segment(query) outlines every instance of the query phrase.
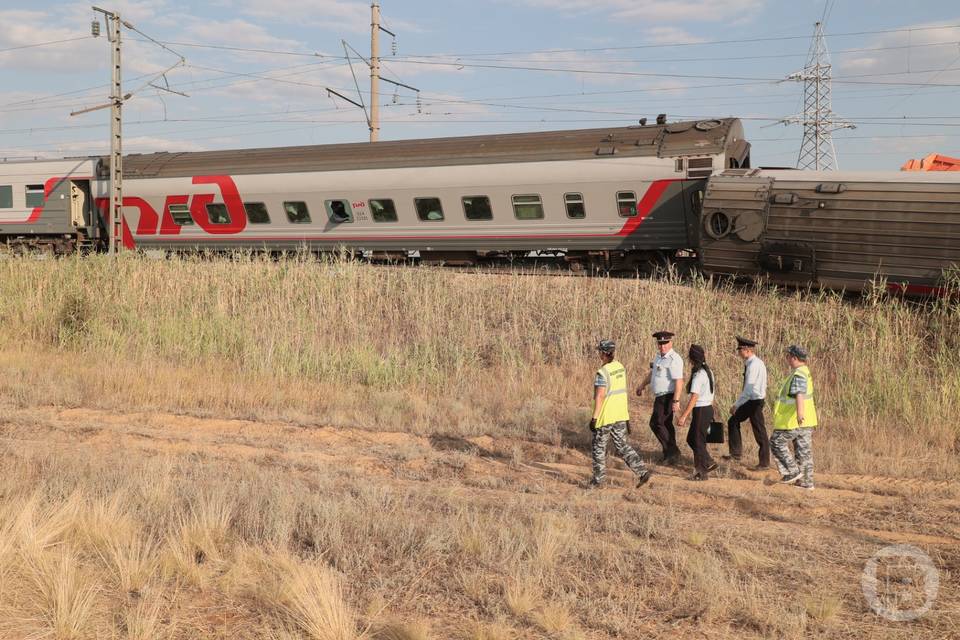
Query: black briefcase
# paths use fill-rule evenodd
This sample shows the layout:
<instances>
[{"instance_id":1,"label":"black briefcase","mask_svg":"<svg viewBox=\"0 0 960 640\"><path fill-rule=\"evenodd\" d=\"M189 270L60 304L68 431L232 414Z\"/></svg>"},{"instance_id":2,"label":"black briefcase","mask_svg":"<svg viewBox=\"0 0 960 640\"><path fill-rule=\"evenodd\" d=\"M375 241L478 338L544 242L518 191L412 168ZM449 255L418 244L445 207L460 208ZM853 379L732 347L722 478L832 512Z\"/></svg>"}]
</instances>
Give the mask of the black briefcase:
<instances>
[{"instance_id":1,"label":"black briefcase","mask_svg":"<svg viewBox=\"0 0 960 640\"><path fill-rule=\"evenodd\" d=\"M707 430L706 441L708 443L724 443L724 423L717 421L712 421L709 425Z\"/></svg>"}]
</instances>

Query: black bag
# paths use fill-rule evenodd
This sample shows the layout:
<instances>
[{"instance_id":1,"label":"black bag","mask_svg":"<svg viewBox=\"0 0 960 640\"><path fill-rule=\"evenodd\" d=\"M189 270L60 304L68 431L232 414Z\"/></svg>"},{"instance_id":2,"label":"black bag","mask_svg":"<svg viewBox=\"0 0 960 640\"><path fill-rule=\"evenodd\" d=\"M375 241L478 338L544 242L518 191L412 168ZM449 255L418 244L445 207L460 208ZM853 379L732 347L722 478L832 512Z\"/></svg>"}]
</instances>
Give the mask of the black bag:
<instances>
[{"instance_id":1,"label":"black bag","mask_svg":"<svg viewBox=\"0 0 960 640\"><path fill-rule=\"evenodd\" d=\"M706 439L706 443L724 443L724 423L717 421L712 421L709 425L707 430Z\"/></svg>"}]
</instances>

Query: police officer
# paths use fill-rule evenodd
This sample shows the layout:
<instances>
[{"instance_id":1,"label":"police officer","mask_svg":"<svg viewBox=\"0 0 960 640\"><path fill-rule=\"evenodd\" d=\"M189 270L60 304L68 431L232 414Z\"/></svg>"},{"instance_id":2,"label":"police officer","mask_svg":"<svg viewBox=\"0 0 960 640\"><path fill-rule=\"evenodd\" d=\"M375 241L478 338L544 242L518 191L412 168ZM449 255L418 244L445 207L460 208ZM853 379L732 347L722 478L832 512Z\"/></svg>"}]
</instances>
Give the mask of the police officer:
<instances>
[{"instance_id":1,"label":"police officer","mask_svg":"<svg viewBox=\"0 0 960 640\"><path fill-rule=\"evenodd\" d=\"M680 410L680 397L683 387L683 359L672 349L674 333L667 331L659 331L653 334L658 346L658 354L651 364L651 370L648 379L638 386L636 392L639 397L648 385L652 387L655 396L650 421L650 428L661 445L664 464L674 464L680 459L680 451L677 445L673 420L674 412Z\"/></svg>"},{"instance_id":2,"label":"police officer","mask_svg":"<svg viewBox=\"0 0 960 640\"><path fill-rule=\"evenodd\" d=\"M740 460L742 456L742 444L740 426L743 421L749 419L755 439L759 447L759 458L758 469L768 469L770 462L770 449L769 440L765 425L763 412L767 383L767 371L764 363L755 354L757 342L736 335L737 345L737 353L745 363L743 379L743 387L740 395L729 411L731 415L728 421L729 441L729 458Z\"/></svg>"},{"instance_id":3,"label":"police officer","mask_svg":"<svg viewBox=\"0 0 960 640\"><path fill-rule=\"evenodd\" d=\"M593 435L592 445L593 477L590 483L591 487L601 486L605 478L605 459L608 439L612 438L616 450L630 469L638 476L637 487L641 486L649 480L652 474L646 467L638 454L627 442L627 423L629 419L626 377L624 366L614 358L615 344L612 340L601 340L597 347L602 364L601 368L597 371L594 386L594 405L593 416L589 425Z\"/></svg>"},{"instance_id":4,"label":"police officer","mask_svg":"<svg viewBox=\"0 0 960 640\"><path fill-rule=\"evenodd\" d=\"M784 484L795 484L803 489L814 489L813 476L812 437L814 428L819 424L814 399L814 386L812 377L806 362L809 356L804 348L792 344L786 351L786 360L791 369L790 375L782 385L774 406L773 417L774 424L771 445ZM791 441L796 451L796 460L790 451Z\"/></svg>"}]
</instances>

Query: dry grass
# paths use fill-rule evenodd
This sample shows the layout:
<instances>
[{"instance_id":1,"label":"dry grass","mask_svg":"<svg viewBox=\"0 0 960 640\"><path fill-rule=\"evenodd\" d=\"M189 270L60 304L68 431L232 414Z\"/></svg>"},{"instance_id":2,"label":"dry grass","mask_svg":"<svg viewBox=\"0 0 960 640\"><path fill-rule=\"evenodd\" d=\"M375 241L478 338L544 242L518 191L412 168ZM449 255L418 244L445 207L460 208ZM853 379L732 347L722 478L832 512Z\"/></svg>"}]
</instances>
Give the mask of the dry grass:
<instances>
[{"instance_id":1,"label":"dry grass","mask_svg":"<svg viewBox=\"0 0 960 640\"><path fill-rule=\"evenodd\" d=\"M953 365L960 330L960 312L945 305L920 309L895 300L871 300L854 305L834 296L735 292L652 281L476 275L427 270L378 268L350 262L174 259L160 262L129 257L115 265L104 256L87 259L48 261L13 259L0 261L0 337L8 347L0 356L0 392L24 405L47 402L118 407L154 407L209 414L316 421L325 424L468 435L483 433L534 434L543 442L559 443L565 430L580 430L583 380L596 364L591 344L614 327L622 358L635 382L651 355L650 330L665 325L678 332L678 351L695 341L705 346L719 381L718 405L725 408L735 395L741 365L730 352L734 333L755 335L771 370L772 385L786 369L778 350L793 341L809 346L826 427L821 437L836 445L870 433L866 448L845 464L858 471L910 457L923 460L895 470L907 474L946 476L945 459L922 455L934 450L952 451L958 433L946 417L960 412L960 380ZM437 399L430 390L456 379L458 393ZM888 424L890 415L914 425L909 439ZM840 466L830 453L820 459L824 469ZM88 381L93 374L101 381L91 394Z\"/></svg>"},{"instance_id":2,"label":"dry grass","mask_svg":"<svg viewBox=\"0 0 960 640\"><path fill-rule=\"evenodd\" d=\"M947 637L956 630L958 594L947 578L960 569L956 540L957 430L950 417L960 411L960 380L954 365L960 321L956 308L917 309L897 302L848 304L834 297L769 295L647 281L478 275L296 260L120 260L0 260L0 523L0 638L366 640L679 637L884 638ZM815 440L819 489L813 496L728 474L692 487L676 472L664 469L642 493L617 488L586 494L577 485L588 475L583 399L595 363L591 343L612 326L634 381L650 355L649 329L665 326L707 346L720 381L720 406L732 399L740 365L729 353L730 335L748 332L762 341L772 376L784 372L775 346L797 341L811 346L825 423ZM874 616L857 595L862 562L890 540L922 545L944 570L938 608L912 625L890 625ZM641 452L653 449L650 433L633 430ZM644 423L648 406L634 404L635 425ZM623 482L628 474L614 463L610 476Z\"/></svg>"}]
</instances>

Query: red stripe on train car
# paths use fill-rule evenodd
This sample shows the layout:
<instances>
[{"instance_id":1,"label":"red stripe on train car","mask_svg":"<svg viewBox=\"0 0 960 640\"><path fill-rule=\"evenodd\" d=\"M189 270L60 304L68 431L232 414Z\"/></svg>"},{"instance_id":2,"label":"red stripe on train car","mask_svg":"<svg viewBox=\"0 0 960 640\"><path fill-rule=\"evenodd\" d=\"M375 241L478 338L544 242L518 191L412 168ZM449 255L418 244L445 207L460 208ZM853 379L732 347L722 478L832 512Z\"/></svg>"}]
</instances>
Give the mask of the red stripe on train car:
<instances>
[{"instance_id":1,"label":"red stripe on train car","mask_svg":"<svg viewBox=\"0 0 960 640\"><path fill-rule=\"evenodd\" d=\"M960 289L952 289L945 287L940 287L925 285L915 285L907 283L888 283L887 287L888 291L895 293L899 293L916 296L947 297L945 296L960 296Z\"/></svg>"},{"instance_id":2,"label":"red stripe on train car","mask_svg":"<svg viewBox=\"0 0 960 640\"><path fill-rule=\"evenodd\" d=\"M680 182L680 179L664 179L652 182L637 205L637 215L627 219L621 228L615 233L598 233L574 234L561 232L550 234L508 234L486 235L480 234L456 235L452 234L436 235L406 235L348 236L344 235L298 236L218 236L216 240L250 241L257 242L282 241L316 241L323 240L331 242L346 241L383 241L406 240L472 240L499 239L503 240L536 238L542 239L591 238L625 237L633 233L652 212L670 184ZM194 242L211 240L209 236L164 236L163 241Z\"/></svg>"},{"instance_id":3,"label":"red stripe on train car","mask_svg":"<svg viewBox=\"0 0 960 640\"><path fill-rule=\"evenodd\" d=\"M55 186L65 178L51 177L44 183L44 204L33 209L30 215L26 221L4 222L1 224L10 225L20 225L33 224L40 218L45 207L46 202ZM75 178L78 179L87 179L85 178Z\"/></svg>"}]
</instances>

